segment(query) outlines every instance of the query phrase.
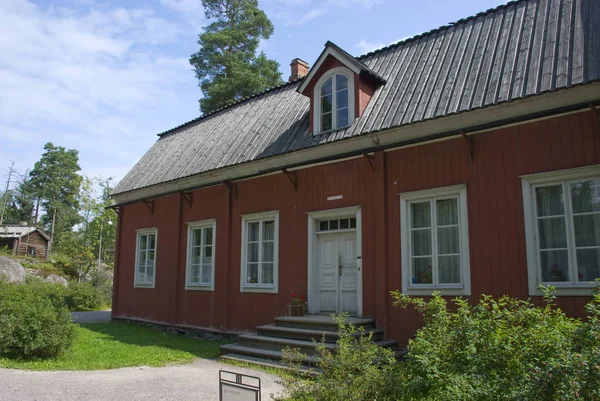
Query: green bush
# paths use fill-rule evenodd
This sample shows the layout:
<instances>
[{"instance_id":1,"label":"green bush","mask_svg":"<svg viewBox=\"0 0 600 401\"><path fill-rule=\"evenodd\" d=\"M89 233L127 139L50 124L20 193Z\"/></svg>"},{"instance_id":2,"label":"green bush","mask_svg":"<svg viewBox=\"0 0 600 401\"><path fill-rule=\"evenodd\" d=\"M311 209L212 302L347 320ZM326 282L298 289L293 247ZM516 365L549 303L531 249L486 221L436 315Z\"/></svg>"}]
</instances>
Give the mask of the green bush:
<instances>
[{"instance_id":1,"label":"green bush","mask_svg":"<svg viewBox=\"0 0 600 401\"><path fill-rule=\"evenodd\" d=\"M344 323L345 315L341 315L336 318L340 328L340 337L337 343L337 351L333 352L324 347L324 343L317 344L317 353L320 359L317 368L322 372L312 380L303 379L299 369L299 363L305 356L295 350L287 350L284 354L284 361L295 371L294 375L284 376L286 393L283 399L289 399L297 401L317 401L338 400L351 401L374 400L398 400L397 390L392 379L396 362L393 351L377 346L371 339L371 335L365 335L364 330L357 330L354 326Z\"/></svg>"},{"instance_id":2,"label":"green bush","mask_svg":"<svg viewBox=\"0 0 600 401\"><path fill-rule=\"evenodd\" d=\"M597 293L586 309L590 318L585 322L569 318L553 304L553 296L547 291L546 305L540 308L530 302L504 297L497 300L485 295L476 306L472 306L464 299L455 299L456 311L451 313L445 300L437 293L428 301L394 292L395 303L403 308L412 305L424 315L425 325L409 343L409 354L406 362L398 372L397 381L405 400L516 400L600 400L600 294Z\"/></svg>"},{"instance_id":3,"label":"green bush","mask_svg":"<svg viewBox=\"0 0 600 401\"><path fill-rule=\"evenodd\" d=\"M20 285L0 281L0 354L12 357L25 358L50 358L58 356L67 350L72 344L75 334L75 330L69 313L64 306L59 306L47 297L47 293L39 291L39 285Z\"/></svg>"},{"instance_id":4,"label":"green bush","mask_svg":"<svg viewBox=\"0 0 600 401\"><path fill-rule=\"evenodd\" d=\"M32 276L27 276L26 278L25 285L31 288L31 290L43 297L49 299L56 308L67 308L67 288L59 283L53 283L47 282L39 278Z\"/></svg>"},{"instance_id":5,"label":"green bush","mask_svg":"<svg viewBox=\"0 0 600 401\"><path fill-rule=\"evenodd\" d=\"M101 291L90 283L79 283L72 280L66 290L65 303L68 309L72 311L78 311L95 310L100 308L107 302Z\"/></svg>"}]
</instances>

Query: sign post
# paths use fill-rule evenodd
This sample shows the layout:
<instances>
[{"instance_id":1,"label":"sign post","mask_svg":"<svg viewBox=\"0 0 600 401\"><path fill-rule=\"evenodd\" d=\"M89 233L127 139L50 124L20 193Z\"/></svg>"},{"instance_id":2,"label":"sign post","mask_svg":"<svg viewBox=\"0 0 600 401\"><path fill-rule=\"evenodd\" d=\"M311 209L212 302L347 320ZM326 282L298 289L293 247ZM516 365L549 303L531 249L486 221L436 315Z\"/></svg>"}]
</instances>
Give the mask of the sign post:
<instances>
[{"instance_id":1,"label":"sign post","mask_svg":"<svg viewBox=\"0 0 600 401\"><path fill-rule=\"evenodd\" d=\"M260 379L257 377L221 370L219 372L219 385L220 401L261 401L261 388Z\"/></svg>"}]
</instances>

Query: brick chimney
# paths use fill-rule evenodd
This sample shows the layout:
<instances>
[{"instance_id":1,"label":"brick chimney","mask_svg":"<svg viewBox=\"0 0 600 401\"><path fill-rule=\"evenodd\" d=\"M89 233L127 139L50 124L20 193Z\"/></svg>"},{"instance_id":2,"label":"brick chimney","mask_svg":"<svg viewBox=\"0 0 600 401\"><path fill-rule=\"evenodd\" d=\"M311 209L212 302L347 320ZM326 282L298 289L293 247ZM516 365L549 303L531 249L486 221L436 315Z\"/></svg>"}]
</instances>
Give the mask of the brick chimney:
<instances>
[{"instance_id":1,"label":"brick chimney","mask_svg":"<svg viewBox=\"0 0 600 401\"><path fill-rule=\"evenodd\" d=\"M291 64L291 74L289 78L290 82L297 79L301 78L307 75L309 70L309 64L304 61L298 58L292 60Z\"/></svg>"}]
</instances>

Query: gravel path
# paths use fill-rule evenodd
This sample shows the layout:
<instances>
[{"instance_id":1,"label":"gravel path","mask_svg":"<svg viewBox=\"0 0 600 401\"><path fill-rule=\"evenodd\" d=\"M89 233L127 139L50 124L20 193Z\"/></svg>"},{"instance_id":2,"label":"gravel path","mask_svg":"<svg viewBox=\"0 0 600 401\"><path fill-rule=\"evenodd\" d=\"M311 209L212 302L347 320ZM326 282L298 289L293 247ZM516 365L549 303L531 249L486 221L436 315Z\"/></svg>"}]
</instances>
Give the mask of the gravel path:
<instances>
[{"instance_id":1,"label":"gravel path","mask_svg":"<svg viewBox=\"0 0 600 401\"><path fill-rule=\"evenodd\" d=\"M262 386L262 401L271 400L270 395L279 393L282 389L281 385L276 383L277 377L260 371L229 365L210 360L199 359L190 364L155 368L141 367L87 372L81 371L37 372L6 369L0 369L0 400L21 401L61 401L74 400L99 401L172 400L219 401L218 371L222 369L260 377Z\"/></svg>"},{"instance_id":2,"label":"gravel path","mask_svg":"<svg viewBox=\"0 0 600 401\"><path fill-rule=\"evenodd\" d=\"M71 312L73 322L78 323L106 323L111 321L111 310L107 310L103 311L99 311L79 312Z\"/></svg>"}]
</instances>

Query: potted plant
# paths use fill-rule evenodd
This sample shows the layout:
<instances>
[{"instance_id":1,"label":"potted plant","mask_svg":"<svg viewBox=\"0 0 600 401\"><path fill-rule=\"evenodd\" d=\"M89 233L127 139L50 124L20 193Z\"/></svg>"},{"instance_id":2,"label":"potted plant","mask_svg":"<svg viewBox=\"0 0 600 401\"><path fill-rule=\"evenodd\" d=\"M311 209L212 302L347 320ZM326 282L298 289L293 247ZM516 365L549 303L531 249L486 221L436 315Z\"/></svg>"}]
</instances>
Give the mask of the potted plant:
<instances>
[{"instance_id":1,"label":"potted plant","mask_svg":"<svg viewBox=\"0 0 600 401\"><path fill-rule=\"evenodd\" d=\"M307 304L305 300L302 296L296 296L293 292L291 295L291 315L294 316L304 316L305 312L306 312Z\"/></svg>"}]
</instances>

